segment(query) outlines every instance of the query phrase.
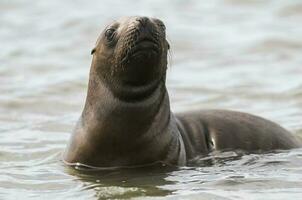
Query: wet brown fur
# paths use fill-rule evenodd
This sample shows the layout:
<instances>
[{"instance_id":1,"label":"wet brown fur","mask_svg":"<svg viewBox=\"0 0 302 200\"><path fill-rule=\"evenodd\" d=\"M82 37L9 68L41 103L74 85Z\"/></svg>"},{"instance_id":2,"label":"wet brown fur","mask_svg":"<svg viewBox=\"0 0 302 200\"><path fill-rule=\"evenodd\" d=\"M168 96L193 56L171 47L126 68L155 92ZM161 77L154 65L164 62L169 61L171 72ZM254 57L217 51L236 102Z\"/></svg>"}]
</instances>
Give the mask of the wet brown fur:
<instances>
[{"instance_id":1,"label":"wet brown fur","mask_svg":"<svg viewBox=\"0 0 302 200\"><path fill-rule=\"evenodd\" d=\"M85 107L72 135L70 142L64 154L64 161L69 164L82 163L90 166L103 167L111 167L140 166L160 162L176 165L185 165L187 161L199 155L208 153L214 150L239 149L247 151L266 151L278 149L286 149L300 147L301 143L284 128L268 120L249 114L231 111L219 110L205 110L182 113L175 115L170 111L169 99L165 84L167 65L167 54L169 47L165 34L165 28L162 22L156 18L136 17L129 17L116 21L106 28L97 41L96 47L92 50L93 58L90 72L89 83Z\"/></svg>"}]
</instances>

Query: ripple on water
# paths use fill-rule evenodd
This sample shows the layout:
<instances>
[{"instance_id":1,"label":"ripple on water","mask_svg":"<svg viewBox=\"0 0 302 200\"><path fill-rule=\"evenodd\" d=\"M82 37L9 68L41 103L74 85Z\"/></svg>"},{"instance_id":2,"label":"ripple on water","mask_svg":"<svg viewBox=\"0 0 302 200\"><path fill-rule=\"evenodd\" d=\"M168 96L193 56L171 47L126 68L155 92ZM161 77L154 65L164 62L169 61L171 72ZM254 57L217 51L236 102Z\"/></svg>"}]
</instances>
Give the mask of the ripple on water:
<instances>
[{"instance_id":1,"label":"ripple on water","mask_svg":"<svg viewBox=\"0 0 302 200\"><path fill-rule=\"evenodd\" d=\"M194 0L186 1L152 0L135 2L131 0L115 1L108 0L87 2L70 0L36 1L29 4L24 1L13 0L0 2L0 41L1 45L0 58L1 62L0 73L0 199L103 199L107 198L128 199L237 199L300 199L302 194L302 149L263 154L245 154L241 152L215 152L209 155L197 158L187 167L168 169L157 168L149 170L116 170L108 172L80 172L64 166L61 161L61 154L67 142L74 125L84 105L91 57L90 52L101 29L110 21L122 15L147 15L161 18L166 23L168 39L172 49L167 81L173 110L180 111L204 108L227 108L253 113L274 120L302 137L302 106L301 51L302 47L301 2L277 0L222 0L202 1Z\"/></svg>"}]
</instances>

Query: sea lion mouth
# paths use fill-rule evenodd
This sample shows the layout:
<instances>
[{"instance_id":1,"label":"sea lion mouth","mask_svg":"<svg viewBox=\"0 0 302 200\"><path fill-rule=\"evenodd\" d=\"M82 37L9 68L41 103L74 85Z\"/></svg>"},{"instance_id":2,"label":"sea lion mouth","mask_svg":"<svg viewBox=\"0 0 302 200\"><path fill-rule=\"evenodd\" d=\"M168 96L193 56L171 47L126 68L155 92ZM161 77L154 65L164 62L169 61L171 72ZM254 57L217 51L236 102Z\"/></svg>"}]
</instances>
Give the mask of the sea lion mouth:
<instances>
[{"instance_id":1,"label":"sea lion mouth","mask_svg":"<svg viewBox=\"0 0 302 200\"><path fill-rule=\"evenodd\" d=\"M137 42L137 44L132 50L129 54L129 59L136 59L136 60L140 58L148 58L150 59L155 57L159 55L159 45L153 39L147 38L145 39L143 39Z\"/></svg>"},{"instance_id":2,"label":"sea lion mouth","mask_svg":"<svg viewBox=\"0 0 302 200\"><path fill-rule=\"evenodd\" d=\"M135 62L143 62L145 63L150 62L152 63L159 58L160 54L160 46L156 40L155 38L149 37L144 37L146 38L142 38L134 42L130 49L127 53L122 59L122 64L127 64Z\"/></svg>"}]
</instances>

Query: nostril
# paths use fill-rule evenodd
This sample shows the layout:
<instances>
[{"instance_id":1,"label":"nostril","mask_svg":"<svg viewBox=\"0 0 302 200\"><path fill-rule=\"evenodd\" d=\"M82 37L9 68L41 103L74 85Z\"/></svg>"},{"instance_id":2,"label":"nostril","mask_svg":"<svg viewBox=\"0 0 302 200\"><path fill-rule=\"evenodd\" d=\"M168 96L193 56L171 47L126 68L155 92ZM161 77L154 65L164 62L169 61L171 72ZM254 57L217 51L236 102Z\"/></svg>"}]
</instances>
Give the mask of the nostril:
<instances>
[{"instance_id":1,"label":"nostril","mask_svg":"<svg viewBox=\"0 0 302 200\"><path fill-rule=\"evenodd\" d=\"M147 18L149 17L140 17L136 19L136 20L140 22L142 26L145 26L147 23L149 19Z\"/></svg>"}]
</instances>

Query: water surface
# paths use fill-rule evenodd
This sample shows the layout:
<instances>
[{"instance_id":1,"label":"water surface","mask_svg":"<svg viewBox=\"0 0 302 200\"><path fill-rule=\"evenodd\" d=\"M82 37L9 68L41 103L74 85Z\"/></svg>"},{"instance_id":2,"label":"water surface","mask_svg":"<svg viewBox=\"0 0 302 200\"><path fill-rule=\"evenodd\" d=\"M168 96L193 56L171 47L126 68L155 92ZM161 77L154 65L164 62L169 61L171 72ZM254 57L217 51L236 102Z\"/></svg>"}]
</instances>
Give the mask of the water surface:
<instances>
[{"instance_id":1,"label":"water surface","mask_svg":"<svg viewBox=\"0 0 302 200\"><path fill-rule=\"evenodd\" d=\"M302 0L214 0L210 1L186 0L148 0L144 1L124 0L117 1L107 0L100 1L60 0L45 1L1 0L0 5L0 136L0 199L102 199L106 198L204 199L299 199L302 195L302 149L298 149L260 155L255 154L247 155L236 152L213 153L207 157L195 159L195 165L179 168L156 167L147 171L143 169L110 171L101 173L89 172L81 172L65 167L61 161L61 154L70 136L71 131L83 108L87 88L88 76L91 58L90 53L98 35L107 23L121 16L130 15L146 15L160 18L166 23L169 42L172 48L167 80L172 109L176 112L200 108L218 108L238 110L263 116L283 125L297 135L302 135L302 37Z\"/></svg>"}]
</instances>

